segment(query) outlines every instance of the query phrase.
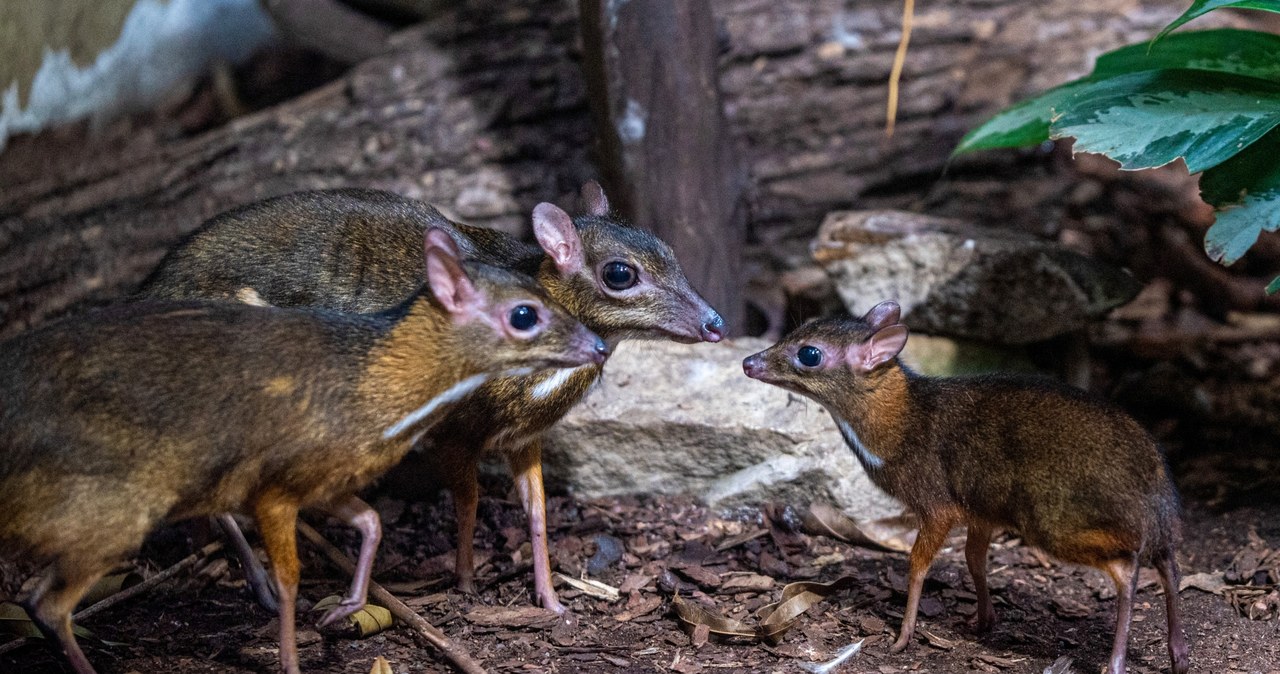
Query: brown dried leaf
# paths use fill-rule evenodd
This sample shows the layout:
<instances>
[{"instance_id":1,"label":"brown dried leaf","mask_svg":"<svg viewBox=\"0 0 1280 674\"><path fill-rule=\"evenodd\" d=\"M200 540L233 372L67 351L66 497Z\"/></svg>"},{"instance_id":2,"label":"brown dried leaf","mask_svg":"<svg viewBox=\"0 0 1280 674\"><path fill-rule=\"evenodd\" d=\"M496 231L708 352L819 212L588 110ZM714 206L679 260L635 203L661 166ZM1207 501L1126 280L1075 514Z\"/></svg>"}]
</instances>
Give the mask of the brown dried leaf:
<instances>
[{"instance_id":1,"label":"brown dried leaf","mask_svg":"<svg viewBox=\"0 0 1280 674\"><path fill-rule=\"evenodd\" d=\"M731 576L724 580L719 589L723 593L746 592L763 592L772 590L776 583L772 577L750 573Z\"/></svg>"},{"instance_id":2,"label":"brown dried leaf","mask_svg":"<svg viewBox=\"0 0 1280 674\"><path fill-rule=\"evenodd\" d=\"M857 521L827 503L813 503L804 517L803 526L806 533L831 537L858 546L897 552L909 552L914 541L918 523L914 516L906 515L870 521Z\"/></svg>"},{"instance_id":3,"label":"brown dried leaf","mask_svg":"<svg viewBox=\"0 0 1280 674\"><path fill-rule=\"evenodd\" d=\"M705 589L711 589L718 588L721 584L721 579L719 575L701 566L689 565L691 566L677 567L674 570Z\"/></svg>"},{"instance_id":4,"label":"brown dried leaf","mask_svg":"<svg viewBox=\"0 0 1280 674\"><path fill-rule=\"evenodd\" d=\"M621 613L615 614L614 619L619 622L627 622L651 613L662 605L662 599L654 595L649 595L636 602L628 602L632 605Z\"/></svg>"},{"instance_id":5,"label":"brown dried leaf","mask_svg":"<svg viewBox=\"0 0 1280 674\"><path fill-rule=\"evenodd\" d=\"M919 632L924 635L927 641L930 646L942 650L952 650L958 645L958 641L946 639L927 630L921 629Z\"/></svg>"},{"instance_id":6,"label":"brown dried leaf","mask_svg":"<svg viewBox=\"0 0 1280 674\"><path fill-rule=\"evenodd\" d=\"M680 596L676 595L673 599L673 605L682 628L690 634L701 625L707 626L709 633L727 637L741 637L755 639L757 635L755 629L743 622L727 618L695 604L683 600Z\"/></svg>"},{"instance_id":7,"label":"brown dried leaf","mask_svg":"<svg viewBox=\"0 0 1280 674\"><path fill-rule=\"evenodd\" d=\"M1018 667L1020 663L1025 662L1026 658L1005 658L988 654L978 654L975 659L979 660L988 664L1004 669Z\"/></svg>"},{"instance_id":8,"label":"brown dried leaf","mask_svg":"<svg viewBox=\"0 0 1280 674\"><path fill-rule=\"evenodd\" d=\"M530 606L512 607L490 606L477 606L463 616L467 621L477 625L495 627L549 627L553 625L559 620L559 616L554 612L544 609Z\"/></svg>"},{"instance_id":9,"label":"brown dried leaf","mask_svg":"<svg viewBox=\"0 0 1280 674\"><path fill-rule=\"evenodd\" d=\"M715 612L684 601L677 595L672 602L683 629L690 632L699 625L707 625L711 633L723 636L748 638L776 646L797 621L798 617L825 598L850 587L858 579L852 576L846 576L830 583L798 582L785 585L780 601L762 607L754 614L759 623L754 627L744 622L727 618Z\"/></svg>"}]
</instances>

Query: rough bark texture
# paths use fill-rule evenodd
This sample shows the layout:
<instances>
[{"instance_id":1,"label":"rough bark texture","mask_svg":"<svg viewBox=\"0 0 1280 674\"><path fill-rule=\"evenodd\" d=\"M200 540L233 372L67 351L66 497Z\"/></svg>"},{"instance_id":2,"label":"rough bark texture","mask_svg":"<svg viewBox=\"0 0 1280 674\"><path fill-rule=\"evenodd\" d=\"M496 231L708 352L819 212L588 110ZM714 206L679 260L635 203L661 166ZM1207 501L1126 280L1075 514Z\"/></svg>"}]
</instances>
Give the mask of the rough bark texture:
<instances>
[{"instance_id":1,"label":"rough bark texture","mask_svg":"<svg viewBox=\"0 0 1280 674\"><path fill-rule=\"evenodd\" d=\"M172 126L116 127L91 144L72 130L13 141L0 162L0 338L73 307L110 300L133 288L179 237L216 212L256 199L299 189L347 185L377 186L431 201L465 220L523 231L528 211L539 200L561 200L595 172L588 159L589 125L574 0L541 0L523 3L475 0L399 37L395 52L362 63L340 80L310 95L193 138L175 137ZM1055 0L1033 3L1010 0L970 0L922 5L906 67L898 136L886 144L882 130L884 84L897 34L899 0L714 0L712 6L723 25L720 83L730 124L756 184L752 205L755 236L764 242L813 233L825 211L856 205L861 197L892 190L923 192L934 183L954 142L968 127L1010 100L1085 71L1097 51L1148 36L1185 6L1184 0Z\"/></svg>"},{"instance_id":2,"label":"rough bark texture","mask_svg":"<svg viewBox=\"0 0 1280 674\"><path fill-rule=\"evenodd\" d=\"M681 253L683 267L691 280L731 326L740 326L744 311L741 277L742 255L746 234L745 173L739 166L731 135L725 122L718 82L718 45L716 23L709 0L633 0L623 4L610 0L581 0L581 24L586 78L601 168L621 211L639 224L655 231Z\"/></svg>"}]
</instances>

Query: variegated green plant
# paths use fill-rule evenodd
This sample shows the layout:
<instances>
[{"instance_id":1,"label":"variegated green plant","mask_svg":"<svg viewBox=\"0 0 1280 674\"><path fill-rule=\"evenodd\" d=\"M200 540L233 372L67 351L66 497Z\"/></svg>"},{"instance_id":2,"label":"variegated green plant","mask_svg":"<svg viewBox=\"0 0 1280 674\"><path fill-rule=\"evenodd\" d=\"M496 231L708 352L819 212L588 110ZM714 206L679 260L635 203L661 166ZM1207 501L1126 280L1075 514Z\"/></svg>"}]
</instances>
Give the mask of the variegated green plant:
<instances>
[{"instance_id":1,"label":"variegated green plant","mask_svg":"<svg viewBox=\"0 0 1280 674\"><path fill-rule=\"evenodd\" d=\"M1227 266L1242 257L1262 233L1280 230L1280 96L1280 36L1254 31L1226 29L1168 34L1173 29L1216 8L1230 7L1280 12L1280 0L1195 0L1190 8L1167 27L1154 42L1127 46L1100 56L1089 75L1012 106L968 134L954 153L1034 145L1050 139L1075 138L1075 151L1105 154L1129 170L1158 167L1183 158L1190 173L1201 172L1201 197L1215 208L1216 220L1205 236L1205 250L1211 258ZM1267 292L1280 292L1279 277L1268 286Z\"/></svg>"}]
</instances>

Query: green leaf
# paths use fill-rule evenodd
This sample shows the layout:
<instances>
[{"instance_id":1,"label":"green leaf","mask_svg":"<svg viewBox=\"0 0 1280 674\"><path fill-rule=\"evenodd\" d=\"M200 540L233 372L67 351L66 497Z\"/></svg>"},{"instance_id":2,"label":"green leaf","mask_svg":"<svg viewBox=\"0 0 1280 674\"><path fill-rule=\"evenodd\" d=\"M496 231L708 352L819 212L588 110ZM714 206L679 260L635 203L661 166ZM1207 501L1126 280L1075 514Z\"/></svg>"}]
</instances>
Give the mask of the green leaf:
<instances>
[{"instance_id":1,"label":"green leaf","mask_svg":"<svg viewBox=\"0 0 1280 674\"><path fill-rule=\"evenodd\" d=\"M1266 294L1274 294L1280 291L1280 277L1276 277L1266 288Z\"/></svg>"},{"instance_id":2,"label":"green leaf","mask_svg":"<svg viewBox=\"0 0 1280 674\"><path fill-rule=\"evenodd\" d=\"M970 132L963 138L953 154L992 149L1030 146L1049 140L1049 129L1052 117L1063 112L1072 95L1088 88L1092 83L1127 73L1163 69L1186 69L1233 73L1280 82L1280 36L1254 31L1221 29L1176 34L1150 47L1145 43L1124 47L1100 56L1090 76L1060 86L1006 109Z\"/></svg>"},{"instance_id":3,"label":"green leaf","mask_svg":"<svg viewBox=\"0 0 1280 674\"><path fill-rule=\"evenodd\" d=\"M1280 161L1280 130L1275 130L1229 160L1205 172L1200 183L1202 198L1217 209L1217 219L1205 235L1205 249L1209 257L1225 265L1233 264L1252 246L1262 232L1280 230Z\"/></svg>"},{"instance_id":4,"label":"green leaf","mask_svg":"<svg viewBox=\"0 0 1280 674\"><path fill-rule=\"evenodd\" d=\"M1182 69L1132 73L1101 80L1072 92L1064 104L1066 111L1051 123L1051 138L1075 137L1074 151L1105 154L1126 169L1154 168L1183 157L1191 173L1201 172L1232 157L1280 123L1280 83L1249 77Z\"/></svg>"},{"instance_id":5,"label":"green leaf","mask_svg":"<svg viewBox=\"0 0 1280 674\"><path fill-rule=\"evenodd\" d=\"M1162 30L1154 39L1158 41L1172 31L1190 21L1214 10L1222 8L1253 9L1274 12L1280 12L1280 0L1194 0L1190 8Z\"/></svg>"},{"instance_id":6,"label":"green leaf","mask_svg":"<svg viewBox=\"0 0 1280 674\"><path fill-rule=\"evenodd\" d=\"M1187 69L1234 73L1280 82L1280 35L1248 30L1225 29L1178 33L1154 44L1140 43L1123 47L1099 56L1088 79L1098 79L1131 72L1162 69Z\"/></svg>"}]
</instances>

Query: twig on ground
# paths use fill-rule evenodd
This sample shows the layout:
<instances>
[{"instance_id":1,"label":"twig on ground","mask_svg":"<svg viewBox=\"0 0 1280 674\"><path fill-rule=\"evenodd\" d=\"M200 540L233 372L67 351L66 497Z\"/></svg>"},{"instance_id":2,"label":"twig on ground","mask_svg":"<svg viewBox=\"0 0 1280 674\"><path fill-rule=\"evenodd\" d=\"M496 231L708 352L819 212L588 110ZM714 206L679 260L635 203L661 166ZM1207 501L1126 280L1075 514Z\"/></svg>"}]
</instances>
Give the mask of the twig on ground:
<instances>
[{"instance_id":1,"label":"twig on ground","mask_svg":"<svg viewBox=\"0 0 1280 674\"><path fill-rule=\"evenodd\" d=\"M411 628L413 634L441 651L459 670L468 674L486 674L485 670L462 648L453 642L449 638L376 582L370 581L369 593L373 600L387 608L393 615ZM354 575L355 565L347 555L327 541L319 532L304 522L298 521L298 529L302 535L318 548L332 563L345 573Z\"/></svg>"},{"instance_id":2,"label":"twig on ground","mask_svg":"<svg viewBox=\"0 0 1280 674\"><path fill-rule=\"evenodd\" d=\"M216 541L139 583L107 597L73 615L73 621L80 622L120 603L144 593L175 576L193 565L200 560L220 550L224 544L220 541ZM22 647L33 641L31 637L22 637L0 645L0 655Z\"/></svg>"}]
</instances>

